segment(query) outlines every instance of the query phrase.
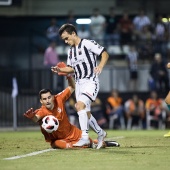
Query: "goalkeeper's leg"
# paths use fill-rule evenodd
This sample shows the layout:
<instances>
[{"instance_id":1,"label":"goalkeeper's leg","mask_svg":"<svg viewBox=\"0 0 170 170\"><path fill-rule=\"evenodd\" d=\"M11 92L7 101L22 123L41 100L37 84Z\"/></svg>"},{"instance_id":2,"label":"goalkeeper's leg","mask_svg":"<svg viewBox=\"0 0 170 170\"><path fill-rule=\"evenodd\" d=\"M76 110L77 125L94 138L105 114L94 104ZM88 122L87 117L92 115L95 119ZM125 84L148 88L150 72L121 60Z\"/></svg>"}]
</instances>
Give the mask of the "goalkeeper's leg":
<instances>
[{"instance_id":1,"label":"goalkeeper's leg","mask_svg":"<svg viewBox=\"0 0 170 170\"><path fill-rule=\"evenodd\" d=\"M64 140L57 140L53 142L52 141L51 146L52 148L57 149L57 148L60 149L68 149L72 147L72 146L71 142L67 142Z\"/></svg>"},{"instance_id":2,"label":"goalkeeper's leg","mask_svg":"<svg viewBox=\"0 0 170 170\"><path fill-rule=\"evenodd\" d=\"M89 137L90 143L89 145L86 145L78 147L73 146L73 144L77 143L78 141L79 140L69 142L65 140L57 140L53 142L51 142L51 147L55 149L64 149L79 148L90 148L92 145L92 141Z\"/></svg>"}]
</instances>

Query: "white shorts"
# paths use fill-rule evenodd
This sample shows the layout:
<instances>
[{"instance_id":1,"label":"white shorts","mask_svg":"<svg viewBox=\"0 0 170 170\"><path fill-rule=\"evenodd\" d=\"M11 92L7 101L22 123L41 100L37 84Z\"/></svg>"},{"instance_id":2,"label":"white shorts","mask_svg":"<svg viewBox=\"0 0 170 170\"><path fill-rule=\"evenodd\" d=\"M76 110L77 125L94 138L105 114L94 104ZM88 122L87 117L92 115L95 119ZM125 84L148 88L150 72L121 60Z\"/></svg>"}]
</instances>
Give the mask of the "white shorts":
<instances>
[{"instance_id":1,"label":"white shorts","mask_svg":"<svg viewBox=\"0 0 170 170\"><path fill-rule=\"evenodd\" d=\"M92 80L88 79L83 79L83 80L76 82L75 92L76 98L77 103L79 101L83 102L86 106L86 111L90 111L91 109L91 103L93 100L94 102L96 98L99 90L99 82L97 81Z\"/></svg>"}]
</instances>

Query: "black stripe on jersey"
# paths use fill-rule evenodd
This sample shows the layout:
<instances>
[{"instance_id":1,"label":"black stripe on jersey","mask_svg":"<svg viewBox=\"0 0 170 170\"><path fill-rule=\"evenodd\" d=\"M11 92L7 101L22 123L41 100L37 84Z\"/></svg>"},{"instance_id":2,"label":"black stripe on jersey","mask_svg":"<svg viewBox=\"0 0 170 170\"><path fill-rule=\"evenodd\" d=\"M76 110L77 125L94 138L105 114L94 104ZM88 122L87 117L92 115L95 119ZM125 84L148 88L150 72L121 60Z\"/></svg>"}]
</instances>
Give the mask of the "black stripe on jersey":
<instances>
[{"instance_id":1,"label":"black stripe on jersey","mask_svg":"<svg viewBox=\"0 0 170 170\"><path fill-rule=\"evenodd\" d=\"M76 52L76 48L75 45L73 49L74 51L74 59L77 60Z\"/></svg>"},{"instance_id":2,"label":"black stripe on jersey","mask_svg":"<svg viewBox=\"0 0 170 170\"><path fill-rule=\"evenodd\" d=\"M90 56L86 47L84 47L84 50L87 57L88 63L89 61L90 69L90 73L89 77L92 77L93 73L94 66L93 65L91 60L91 56Z\"/></svg>"},{"instance_id":3,"label":"black stripe on jersey","mask_svg":"<svg viewBox=\"0 0 170 170\"><path fill-rule=\"evenodd\" d=\"M95 59L96 57L94 53L93 54L93 58L95 62L94 65L96 68L97 64L97 60Z\"/></svg>"},{"instance_id":4,"label":"black stripe on jersey","mask_svg":"<svg viewBox=\"0 0 170 170\"><path fill-rule=\"evenodd\" d=\"M83 39L81 39L80 44L79 42L78 48L81 48L82 43Z\"/></svg>"},{"instance_id":5,"label":"black stripe on jersey","mask_svg":"<svg viewBox=\"0 0 170 170\"><path fill-rule=\"evenodd\" d=\"M87 97L93 102L95 100L91 100L93 99L85 93L81 93Z\"/></svg>"},{"instance_id":6,"label":"black stripe on jersey","mask_svg":"<svg viewBox=\"0 0 170 170\"><path fill-rule=\"evenodd\" d=\"M81 49L82 41L83 40L82 38L78 46L78 54L81 55L82 53Z\"/></svg>"},{"instance_id":7,"label":"black stripe on jersey","mask_svg":"<svg viewBox=\"0 0 170 170\"><path fill-rule=\"evenodd\" d=\"M77 80L78 76L76 71L74 72L75 76L75 80Z\"/></svg>"},{"instance_id":8,"label":"black stripe on jersey","mask_svg":"<svg viewBox=\"0 0 170 170\"><path fill-rule=\"evenodd\" d=\"M87 75L88 71L87 70L87 66L85 62L82 63L84 70L84 74L83 78L85 78Z\"/></svg>"},{"instance_id":9,"label":"black stripe on jersey","mask_svg":"<svg viewBox=\"0 0 170 170\"><path fill-rule=\"evenodd\" d=\"M76 65L76 69L79 71L76 71L80 74L76 76L80 79L81 79L82 75L82 73L81 69L79 65ZM78 76L79 76L80 77L78 77Z\"/></svg>"},{"instance_id":10,"label":"black stripe on jersey","mask_svg":"<svg viewBox=\"0 0 170 170\"><path fill-rule=\"evenodd\" d=\"M72 47L70 47L69 59L72 59Z\"/></svg>"}]
</instances>

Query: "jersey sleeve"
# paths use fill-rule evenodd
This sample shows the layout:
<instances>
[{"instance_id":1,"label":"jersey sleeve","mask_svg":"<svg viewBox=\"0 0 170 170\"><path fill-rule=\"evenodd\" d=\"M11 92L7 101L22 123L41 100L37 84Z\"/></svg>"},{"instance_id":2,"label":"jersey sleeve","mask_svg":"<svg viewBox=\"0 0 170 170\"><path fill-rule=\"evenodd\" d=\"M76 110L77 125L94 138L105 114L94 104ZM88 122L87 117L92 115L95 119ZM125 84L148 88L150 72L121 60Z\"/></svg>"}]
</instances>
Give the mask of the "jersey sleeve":
<instances>
[{"instance_id":1,"label":"jersey sleeve","mask_svg":"<svg viewBox=\"0 0 170 170\"><path fill-rule=\"evenodd\" d=\"M102 52L105 51L105 48L97 43L96 41L92 40L86 40L85 42L85 46L86 46L88 50L98 55L101 55Z\"/></svg>"},{"instance_id":2,"label":"jersey sleeve","mask_svg":"<svg viewBox=\"0 0 170 170\"><path fill-rule=\"evenodd\" d=\"M37 113L36 111L36 117L37 115L38 119L40 119L48 115L47 114L45 111L44 113L42 109L38 109Z\"/></svg>"},{"instance_id":3,"label":"jersey sleeve","mask_svg":"<svg viewBox=\"0 0 170 170\"><path fill-rule=\"evenodd\" d=\"M71 96L71 92L69 88L66 88L66 89L62 91L62 92L55 96L56 97L60 97L63 102L64 102Z\"/></svg>"}]
</instances>

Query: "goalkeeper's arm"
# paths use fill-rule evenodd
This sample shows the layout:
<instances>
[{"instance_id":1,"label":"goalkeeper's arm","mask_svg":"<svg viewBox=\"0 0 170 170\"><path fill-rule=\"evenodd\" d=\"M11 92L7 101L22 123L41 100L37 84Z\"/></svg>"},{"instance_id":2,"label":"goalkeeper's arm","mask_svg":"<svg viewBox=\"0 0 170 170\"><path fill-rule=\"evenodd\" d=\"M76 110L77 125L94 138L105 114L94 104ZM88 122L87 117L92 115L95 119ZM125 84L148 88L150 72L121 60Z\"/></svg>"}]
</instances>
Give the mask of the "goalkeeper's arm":
<instances>
[{"instance_id":1,"label":"goalkeeper's arm","mask_svg":"<svg viewBox=\"0 0 170 170\"><path fill-rule=\"evenodd\" d=\"M40 110L38 109L34 111L33 108L31 108L27 110L23 115L28 118L34 121L34 122L38 122L39 121L39 117L35 114Z\"/></svg>"},{"instance_id":2,"label":"goalkeeper's arm","mask_svg":"<svg viewBox=\"0 0 170 170\"><path fill-rule=\"evenodd\" d=\"M72 94L74 92L75 88L75 83L74 78L70 75L67 76L68 84L70 86L68 86Z\"/></svg>"},{"instance_id":3,"label":"goalkeeper's arm","mask_svg":"<svg viewBox=\"0 0 170 170\"><path fill-rule=\"evenodd\" d=\"M68 75L70 73L74 73L74 69L70 67L69 67L63 62L59 62L56 66L52 67L51 68L51 69L53 72L58 74L59 75Z\"/></svg>"}]
</instances>

